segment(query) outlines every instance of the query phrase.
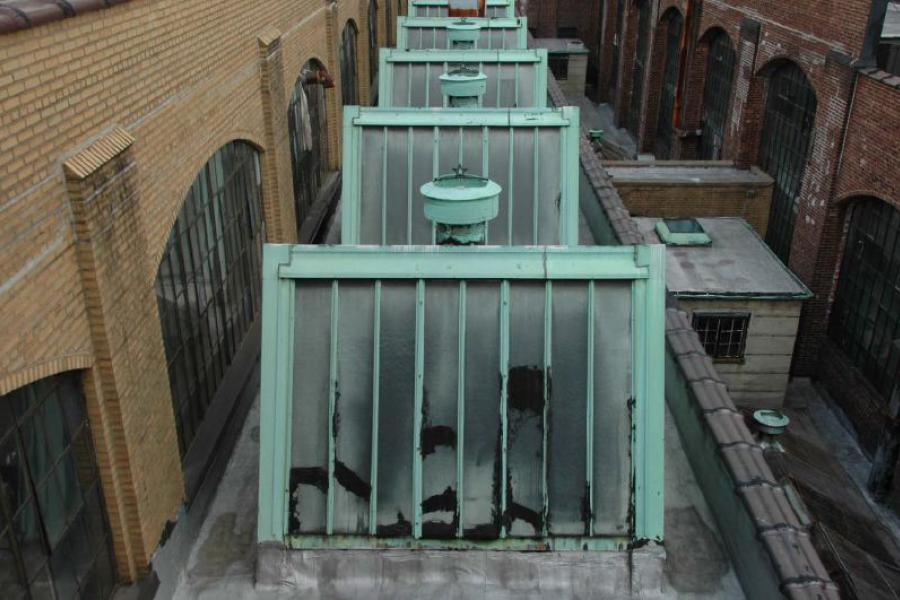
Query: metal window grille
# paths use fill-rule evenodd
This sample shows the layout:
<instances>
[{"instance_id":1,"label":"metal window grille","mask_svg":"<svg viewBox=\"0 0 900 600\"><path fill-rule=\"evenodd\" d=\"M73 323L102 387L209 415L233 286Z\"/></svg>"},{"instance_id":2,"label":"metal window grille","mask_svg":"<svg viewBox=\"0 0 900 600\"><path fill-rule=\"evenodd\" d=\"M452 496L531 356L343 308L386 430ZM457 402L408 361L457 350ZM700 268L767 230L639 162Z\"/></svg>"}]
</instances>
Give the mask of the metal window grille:
<instances>
[{"instance_id":1,"label":"metal window grille","mask_svg":"<svg viewBox=\"0 0 900 600\"><path fill-rule=\"evenodd\" d=\"M52 598L62 600L85 598L105 599L111 597L116 581L115 564L94 450L78 374L73 372L49 377L0 397L0 567L3 573L0 592L4 598Z\"/></svg>"},{"instance_id":2,"label":"metal window grille","mask_svg":"<svg viewBox=\"0 0 900 600\"><path fill-rule=\"evenodd\" d=\"M343 106L359 104L359 88L357 62L357 41L358 33L355 24L348 21L342 32L341 38L340 59L342 102Z\"/></svg>"},{"instance_id":3,"label":"metal window grille","mask_svg":"<svg viewBox=\"0 0 900 600\"><path fill-rule=\"evenodd\" d=\"M549 67L556 79L560 81L564 81L568 79L569 55L562 54L554 54L549 57Z\"/></svg>"},{"instance_id":4,"label":"metal window grille","mask_svg":"<svg viewBox=\"0 0 900 600\"><path fill-rule=\"evenodd\" d=\"M716 32L710 44L703 101L703 112L702 135L700 142L701 157L708 160L717 160L721 158L724 142L725 126L728 114L735 68L735 51L730 39L726 33L720 30Z\"/></svg>"},{"instance_id":5,"label":"metal window grille","mask_svg":"<svg viewBox=\"0 0 900 600\"><path fill-rule=\"evenodd\" d=\"M637 539L661 539L662 532L664 252L661 246L633 248L563 248L307 247L267 246L262 361L259 541L281 541L296 548L413 547L577 550L623 548Z\"/></svg>"},{"instance_id":6,"label":"metal window grille","mask_svg":"<svg viewBox=\"0 0 900 600\"><path fill-rule=\"evenodd\" d=\"M378 53L379 47L378 43L377 10L376 0L369 0L367 20L369 37L369 60L370 82L375 82L378 71Z\"/></svg>"},{"instance_id":7,"label":"metal window grille","mask_svg":"<svg viewBox=\"0 0 900 600\"><path fill-rule=\"evenodd\" d=\"M673 124L677 89L679 75L680 45L683 28L683 16L676 10L670 13L667 24L665 58L656 135L656 154L658 159L669 159L672 155L675 133Z\"/></svg>"},{"instance_id":8,"label":"metal window grille","mask_svg":"<svg viewBox=\"0 0 900 600\"><path fill-rule=\"evenodd\" d=\"M450 43L447 33L447 26L452 20L445 18L417 17L398 18L398 37L397 48L404 50L430 50L434 49L445 50L450 49ZM515 18L470 18L470 20L478 22L482 25L479 36L474 49L487 50L519 50L527 48L527 17Z\"/></svg>"},{"instance_id":9,"label":"metal window grille","mask_svg":"<svg viewBox=\"0 0 900 600\"><path fill-rule=\"evenodd\" d=\"M796 216L799 210L799 197L805 172L816 112L817 104L815 93L801 68L793 63L787 63L774 71L769 80L759 160L761 166L774 180L773 196L767 232L766 241L783 262L788 263Z\"/></svg>"},{"instance_id":10,"label":"metal window grille","mask_svg":"<svg viewBox=\"0 0 900 600\"><path fill-rule=\"evenodd\" d=\"M289 142L291 151L293 186L298 232L304 219L316 201L328 169L327 156L327 145L328 139L325 88L319 77L324 68L318 62L310 61L304 66L296 83L288 109Z\"/></svg>"},{"instance_id":11,"label":"metal window grille","mask_svg":"<svg viewBox=\"0 0 900 600\"><path fill-rule=\"evenodd\" d=\"M433 223L425 219L419 187L460 164L474 174L482 175L500 183L499 215L486 226L487 242L492 245L578 245L578 108L529 110L485 109L474 111L427 111L347 107L344 114L344 147L341 222L342 244L433 244L436 238Z\"/></svg>"},{"instance_id":12,"label":"metal window grille","mask_svg":"<svg viewBox=\"0 0 900 600\"><path fill-rule=\"evenodd\" d=\"M643 105L644 82L649 45L651 24L650 16L651 10L649 0L639 0L637 4L638 10L638 18L637 37L632 76L632 86L628 119L628 129L637 137L639 136L641 112Z\"/></svg>"},{"instance_id":13,"label":"metal window grille","mask_svg":"<svg viewBox=\"0 0 900 600\"><path fill-rule=\"evenodd\" d=\"M897 341L900 336L900 211L875 198L861 199L851 210L850 225L830 327L830 336L887 402L900 378L900 346Z\"/></svg>"},{"instance_id":14,"label":"metal window grille","mask_svg":"<svg viewBox=\"0 0 900 600\"><path fill-rule=\"evenodd\" d=\"M155 284L181 454L185 456L192 443L219 386L260 307L260 267L264 228L261 217L261 188L258 155L255 149L247 143L237 141L226 144L213 155L194 180L168 239Z\"/></svg>"},{"instance_id":15,"label":"metal window grille","mask_svg":"<svg viewBox=\"0 0 900 600\"><path fill-rule=\"evenodd\" d=\"M703 345L708 355L715 360L726 361L742 361L744 357L750 318L750 314L740 314L728 313L724 314L702 313L693 313L693 327L698 334Z\"/></svg>"},{"instance_id":16,"label":"metal window grille","mask_svg":"<svg viewBox=\"0 0 900 600\"><path fill-rule=\"evenodd\" d=\"M481 50L419 51L400 51L392 49L386 49L381 51L381 64L379 78L379 106L419 108L424 107L445 107L448 101L441 91L440 76L461 65L475 67L487 76L487 88L480 105L485 108L542 108L546 106L548 52L544 49L508 50L501 53Z\"/></svg>"}]
</instances>

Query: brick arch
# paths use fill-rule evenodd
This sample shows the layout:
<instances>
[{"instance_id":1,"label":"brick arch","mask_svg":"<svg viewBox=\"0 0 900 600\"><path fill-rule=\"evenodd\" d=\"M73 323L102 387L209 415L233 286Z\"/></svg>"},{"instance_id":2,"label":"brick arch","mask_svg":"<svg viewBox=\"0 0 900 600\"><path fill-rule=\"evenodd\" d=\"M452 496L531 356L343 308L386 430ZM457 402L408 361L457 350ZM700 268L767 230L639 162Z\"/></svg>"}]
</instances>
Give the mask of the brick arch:
<instances>
[{"instance_id":1,"label":"brick arch","mask_svg":"<svg viewBox=\"0 0 900 600\"><path fill-rule=\"evenodd\" d=\"M688 69L689 83L684 87L685 103L684 129L698 133L690 141L690 148L682 158L705 158L703 141L704 119L707 108L706 88L709 76L709 59L715 42L724 36L728 43L735 59L733 67L731 87L729 91L726 114L730 114L730 110L739 73L737 61L738 44L723 24L713 23L706 27L697 40L694 51L688 59ZM729 144L729 134L726 115L726 127L723 133L724 142L721 150L723 159L727 156Z\"/></svg>"},{"instance_id":2,"label":"brick arch","mask_svg":"<svg viewBox=\"0 0 900 600\"><path fill-rule=\"evenodd\" d=\"M754 78L760 78L769 79L774 72L785 66L792 65L800 69L818 99L820 95L816 85L816 80L813 74L798 60L793 55L787 54L779 54L771 57L764 63L755 69Z\"/></svg>"},{"instance_id":3,"label":"brick arch","mask_svg":"<svg viewBox=\"0 0 900 600\"><path fill-rule=\"evenodd\" d=\"M71 371L81 371L89 369L94 365L95 360L92 354L85 353L68 355L45 360L9 374L0 379L0 396L4 395L45 378Z\"/></svg>"},{"instance_id":4,"label":"brick arch","mask_svg":"<svg viewBox=\"0 0 900 600\"><path fill-rule=\"evenodd\" d=\"M706 28L698 38L698 43L709 46L713 40L713 38L721 33L727 36L733 48L737 49L737 43L724 24L716 23L711 23Z\"/></svg>"},{"instance_id":5,"label":"brick arch","mask_svg":"<svg viewBox=\"0 0 900 600\"><path fill-rule=\"evenodd\" d=\"M657 21L654 31L649 54L649 75L647 81L646 97L643 120L643 134L639 142L639 148L645 152L653 152L657 136L657 125L661 105L662 89L664 82L664 73L667 56L667 38L668 28L672 20L676 18L681 18L681 38L684 38L686 24L684 18L684 14L679 7L672 5L665 9ZM684 74L678 73L679 78Z\"/></svg>"}]
</instances>

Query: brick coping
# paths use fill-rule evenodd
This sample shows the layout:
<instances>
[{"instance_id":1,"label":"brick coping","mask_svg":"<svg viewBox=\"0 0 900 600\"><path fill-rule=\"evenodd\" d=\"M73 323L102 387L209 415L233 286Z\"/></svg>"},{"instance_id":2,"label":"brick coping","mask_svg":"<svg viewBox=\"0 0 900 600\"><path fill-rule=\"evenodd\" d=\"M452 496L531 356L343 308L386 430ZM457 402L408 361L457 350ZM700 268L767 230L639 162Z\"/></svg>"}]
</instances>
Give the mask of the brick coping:
<instances>
[{"instance_id":1,"label":"brick coping","mask_svg":"<svg viewBox=\"0 0 900 600\"><path fill-rule=\"evenodd\" d=\"M0 0L0 34L13 32L28 29L48 23L111 7L131 1L129 0Z\"/></svg>"}]
</instances>

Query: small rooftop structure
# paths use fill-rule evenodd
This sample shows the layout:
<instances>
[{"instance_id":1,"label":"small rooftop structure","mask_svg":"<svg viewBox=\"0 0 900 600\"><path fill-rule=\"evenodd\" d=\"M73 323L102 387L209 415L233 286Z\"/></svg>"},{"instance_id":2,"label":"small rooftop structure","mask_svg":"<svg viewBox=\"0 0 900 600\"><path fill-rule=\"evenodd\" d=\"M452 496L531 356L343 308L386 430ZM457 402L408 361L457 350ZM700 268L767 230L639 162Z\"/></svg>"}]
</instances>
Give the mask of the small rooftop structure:
<instances>
[{"instance_id":1,"label":"small rooftop structure","mask_svg":"<svg viewBox=\"0 0 900 600\"><path fill-rule=\"evenodd\" d=\"M409 15L415 17L449 17L449 0L413 0L410 4ZM514 0L487 0L485 12L485 16L489 18L511 17L515 17L515 4Z\"/></svg>"},{"instance_id":2,"label":"small rooftop structure","mask_svg":"<svg viewBox=\"0 0 900 600\"><path fill-rule=\"evenodd\" d=\"M667 287L688 315L705 348L728 385L734 399L740 404L756 408L781 408L787 388L790 366L802 302L810 296L810 292L774 254L764 242L742 218L682 219L635 218L646 243L666 242L667 246Z\"/></svg>"},{"instance_id":3,"label":"small rooftop structure","mask_svg":"<svg viewBox=\"0 0 900 600\"><path fill-rule=\"evenodd\" d=\"M441 88L441 77L461 67L469 67L477 69L486 76L486 90L478 105L487 108L546 107L547 64L548 56L546 50L527 49L523 50L418 50L406 51L382 48L380 56L379 85L379 105L383 107L423 107L436 108L447 107L452 104Z\"/></svg>"},{"instance_id":4,"label":"small rooftop structure","mask_svg":"<svg viewBox=\"0 0 900 600\"><path fill-rule=\"evenodd\" d=\"M557 81L565 94L571 96L584 96L585 89L586 73L589 51L581 40L574 38L536 38L533 43L534 47L547 50L549 54L550 67Z\"/></svg>"}]
</instances>

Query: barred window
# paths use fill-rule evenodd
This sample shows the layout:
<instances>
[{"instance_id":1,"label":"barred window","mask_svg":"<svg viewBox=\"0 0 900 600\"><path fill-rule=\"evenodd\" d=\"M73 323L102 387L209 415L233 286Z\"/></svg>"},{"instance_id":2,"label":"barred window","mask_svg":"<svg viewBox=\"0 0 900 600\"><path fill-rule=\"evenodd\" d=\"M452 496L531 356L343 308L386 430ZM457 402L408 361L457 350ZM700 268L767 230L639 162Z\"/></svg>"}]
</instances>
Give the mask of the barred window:
<instances>
[{"instance_id":1,"label":"barred window","mask_svg":"<svg viewBox=\"0 0 900 600\"><path fill-rule=\"evenodd\" d=\"M352 21L348 21L343 30L341 38L340 60L342 98L342 105L359 105L359 95L357 65L357 43L358 31L356 26Z\"/></svg>"},{"instance_id":2,"label":"barred window","mask_svg":"<svg viewBox=\"0 0 900 600\"><path fill-rule=\"evenodd\" d=\"M736 362L744 359L750 315L745 313L693 313L693 327L698 334L707 354L714 360L725 362Z\"/></svg>"},{"instance_id":3,"label":"barred window","mask_svg":"<svg viewBox=\"0 0 900 600\"><path fill-rule=\"evenodd\" d=\"M111 539L104 506L94 448L78 374L71 372L46 378L0 397L0 573L0 598L104 599L111 597L116 581Z\"/></svg>"},{"instance_id":4,"label":"barred window","mask_svg":"<svg viewBox=\"0 0 900 600\"><path fill-rule=\"evenodd\" d=\"M721 158L726 125L734 78L736 54L728 34L722 30L717 30L710 41L703 101L703 118L701 144L701 158L709 160L717 160Z\"/></svg>"},{"instance_id":5,"label":"barred window","mask_svg":"<svg viewBox=\"0 0 900 600\"><path fill-rule=\"evenodd\" d=\"M325 86L326 77L324 68L318 61L310 60L304 66L295 84L293 93L288 109L289 140L291 153L294 197L298 231L317 198L328 171L328 137L327 110Z\"/></svg>"},{"instance_id":6,"label":"barred window","mask_svg":"<svg viewBox=\"0 0 900 600\"><path fill-rule=\"evenodd\" d=\"M220 385L260 308L260 267L264 229L261 216L261 182L257 150L245 142L235 141L225 145L214 154L194 180L168 239L155 284L181 455L186 455Z\"/></svg>"},{"instance_id":7,"label":"barred window","mask_svg":"<svg viewBox=\"0 0 900 600\"><path fill-rule=\"evenodd\" d=\"M830 337L886 400L890 397L900 378L900 211L877 198L864 198L852 207L850 224L830 327Z\"/></svg>"},{"instance_id":8,"label":"barred window","mask_svg":"<svg viewBox=\"0 0 900 600\"><path fill-rule=\"evenodd\" d=\"M676 109L676 99L679 74L680 48L684 19L679 11L673 9L667 13L667 21L665 51L665 57L656 136L656 154L659 159L671 159L675 135L674 126L674 113Z\"/></svg>"}]
</instances>

